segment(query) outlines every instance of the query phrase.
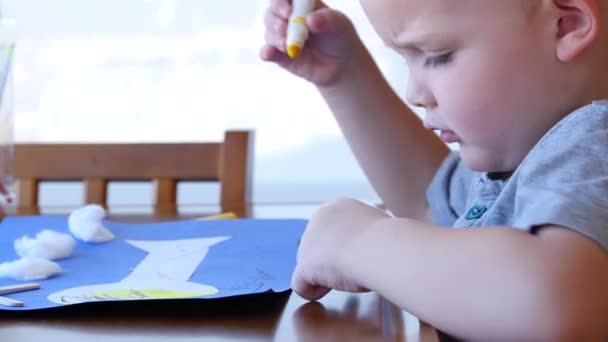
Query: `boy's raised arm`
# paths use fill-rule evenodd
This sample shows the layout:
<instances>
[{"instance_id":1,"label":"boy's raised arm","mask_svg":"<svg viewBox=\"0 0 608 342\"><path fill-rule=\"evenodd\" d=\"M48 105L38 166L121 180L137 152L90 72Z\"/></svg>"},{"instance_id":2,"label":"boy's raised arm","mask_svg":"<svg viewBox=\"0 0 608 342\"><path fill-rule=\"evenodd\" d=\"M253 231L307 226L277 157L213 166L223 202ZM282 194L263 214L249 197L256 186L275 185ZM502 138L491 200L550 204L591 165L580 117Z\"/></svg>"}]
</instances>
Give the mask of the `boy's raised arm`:
<instances>
[{"instance_id":1,"label":"boy's raised arm","mask_svg":"<svg viewBox=\"0 0 608 342\"><path fill-rule=\"evenodd\" d=\"M285 44L287 21L291 11L290 0L273 0L265 15L266 43L261 52L261 59L275 62L292 73L313 83L327 102L359 163L387 208L397 216L426 219L427 208L425 191L441 162L448 152L447 148L432 132L425 129L417 117L392 90L358 36L350 20L340 13L327 7L320 1L316 1L315 10L306 17L311 35L300 55L294 59L287 57Z\"/></svg>"},{"instance_id":2,"label":"boy's raised arm","mask_svg":"<svg viewBox=\"0 0 608 342\"><path fill-rule=\"evenodd\" d=\"M448 149L434 133L424 128L421 121L405 104L390 87L366 49L362 48L357 51L359 56L353 59L353 66L332 86L319 86L319 90L330 107L346 139L369 180L388 209L397 216L415 218L424 220L427 209L425 191L442 161L448 153Z\"/></svg>"}]
</instances>

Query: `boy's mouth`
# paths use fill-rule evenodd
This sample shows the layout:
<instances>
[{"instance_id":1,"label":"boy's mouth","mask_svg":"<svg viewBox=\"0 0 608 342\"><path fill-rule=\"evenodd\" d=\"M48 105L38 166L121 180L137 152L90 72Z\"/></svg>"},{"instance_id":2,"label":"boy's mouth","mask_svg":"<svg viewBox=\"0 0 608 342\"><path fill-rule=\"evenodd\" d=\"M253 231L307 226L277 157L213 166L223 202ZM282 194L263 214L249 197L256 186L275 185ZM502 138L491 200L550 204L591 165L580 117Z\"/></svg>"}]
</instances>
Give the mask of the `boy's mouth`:
<instances>
[{"instance_id":1,"label":"boy's mouth","mask_svg":"<svg viewBox=\"0 0 608 342\"><path fill-rule=\"evenodd\" d=\"M453 131L445 130L439 130L439 136L442 141L447 144L454 143L456 143L460 141L459 137Z\"/></svg>"},{"instance_id":2,"label":"boy's mouth","mask_svg":"<svg viewBox=\"0 0 608 342\"><path fill-rule=\"evenodd\" d=\"M460 139L456 133L450 130L445 129L436 127L426 122L424 122L424 126L428 129L433 131L437 131L439 133L439 137L443 142L447 144L460 142Z\"/></svg>"}]
</instances>

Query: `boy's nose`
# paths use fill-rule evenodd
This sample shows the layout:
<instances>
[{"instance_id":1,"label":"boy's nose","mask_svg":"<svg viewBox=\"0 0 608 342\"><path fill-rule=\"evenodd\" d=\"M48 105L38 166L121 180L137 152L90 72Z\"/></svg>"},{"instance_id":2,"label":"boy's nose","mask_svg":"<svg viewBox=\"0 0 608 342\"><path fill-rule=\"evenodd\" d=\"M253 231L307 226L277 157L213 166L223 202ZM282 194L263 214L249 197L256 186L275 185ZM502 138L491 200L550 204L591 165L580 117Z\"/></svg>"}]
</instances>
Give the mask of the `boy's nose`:
<instances>
[{"instance_id":1,"label":"boy's nose","mask_svg":"<svg viewBox=\"0 0 608 342\"><path fill-rule=\"evenodd\" d=\"M432 93L424 83L414 77L414 75L410 75L406 93L406 99L409 104L413 106L420 107L428 110L433 108L436 106L436 102Z\"/></svg>"}]
</instances>

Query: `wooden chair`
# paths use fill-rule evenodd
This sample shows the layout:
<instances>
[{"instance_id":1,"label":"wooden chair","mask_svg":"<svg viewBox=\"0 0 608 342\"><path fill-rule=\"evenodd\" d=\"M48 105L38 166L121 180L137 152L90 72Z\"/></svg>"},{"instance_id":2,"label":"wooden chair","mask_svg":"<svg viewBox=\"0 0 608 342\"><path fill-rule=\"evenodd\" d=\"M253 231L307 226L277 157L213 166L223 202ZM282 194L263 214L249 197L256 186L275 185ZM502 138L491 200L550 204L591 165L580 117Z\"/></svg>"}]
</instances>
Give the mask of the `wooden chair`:
<instances>
[{"instance_id":1,"label":"wooden chair","mask_svg":"<svg viewBox=\"0 0 608 342\"><path fill-rule=\"evenodd\" d=\"M166 217L177 216L177 182L181 180L220 182L220 203L222 212L231 211L240 216L247 216L251 193L251 172L253 160L253 144L254 134L250 131L226 131L223 142L201 143L125 144L16 144L15 149L15 177L17 181L17 215L34 215L40 213L38 201L38 189L40 181L57 181L82 180L85 186L85 203L107 206L107 186L109 181L132 181L151 180L154 185L154 216Z\"/></svg>"}]
</instances>

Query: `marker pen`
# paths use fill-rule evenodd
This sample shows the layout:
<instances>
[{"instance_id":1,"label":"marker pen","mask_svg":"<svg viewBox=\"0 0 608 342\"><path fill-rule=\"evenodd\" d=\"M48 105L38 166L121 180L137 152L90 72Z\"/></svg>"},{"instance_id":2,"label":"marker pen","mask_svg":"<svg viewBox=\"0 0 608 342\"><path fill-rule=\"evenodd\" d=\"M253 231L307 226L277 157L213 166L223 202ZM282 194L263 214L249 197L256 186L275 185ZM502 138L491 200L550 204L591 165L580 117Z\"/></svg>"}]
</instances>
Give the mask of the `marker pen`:
<instances>
[{"instance_id":1,"label":"marker pen","mask_svg":"<svg viewBox=\"0 0 608 342\"><path fill-rule=\"evenodd\" d=\"M314 9L315 0L293 0L293 9L292 14L289 19L287 33L287 52L289 57L296 58L301 53L309 34L306 22L306 15L310 13Z\"/></svg>"}]
</instances>

